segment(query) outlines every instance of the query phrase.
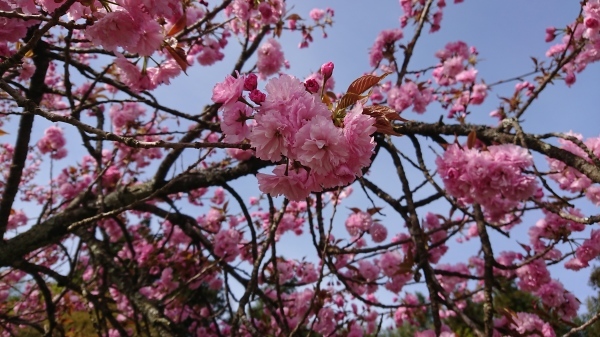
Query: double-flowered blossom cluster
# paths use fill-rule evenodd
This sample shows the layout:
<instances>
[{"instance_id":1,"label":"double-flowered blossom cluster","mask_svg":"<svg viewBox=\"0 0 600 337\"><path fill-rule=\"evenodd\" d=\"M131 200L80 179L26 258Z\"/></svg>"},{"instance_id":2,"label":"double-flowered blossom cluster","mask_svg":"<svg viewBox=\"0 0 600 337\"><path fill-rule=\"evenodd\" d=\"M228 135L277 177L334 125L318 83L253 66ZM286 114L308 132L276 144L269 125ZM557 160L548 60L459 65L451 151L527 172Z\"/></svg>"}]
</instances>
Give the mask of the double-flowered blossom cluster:
<instances>
[{"instance_id":1,"label":"double-flowered blossom cluster","mask_svg":"<svg viewBox=\"0 0 600 337\"><path fill-rule=\"evenodd\" d=\"M101 46L107 50L116 52L120 46L127 52L144 56L149 56L160 48L166 33L163 27L156 21L157 17L176 19L182 15L183 9L179 1L161 1L145 3L141 1L117 1L112 11L105 12L101 11L96 14L97 21L86 30L86 36L96 45Z\"/></svg>"},{"instance_id":2,"label":"double-flowered blossom cluster","mask_svg":"<svg viewBox=\"0 0 600 337\"><path fill-rule=\"evenodd\" d=\"M346 230L347 228L348 233L354 237L358 237L364 233L370 234L371 238L375 243L379 243L384 241L387 237L388 232L386 227L379 222L373 218L371 212L367 211L367 212L357 210L349 216L345 222Z\"/></svg>"},{"instance_id":3,"label":"double-flowered blossom cluster","mask_svg":"<svg viewBox=\"0 0 600 337\"><path fill-rule=\"evenodd\" d=\"M37 144L38 148L42 154L50 153L50 157L54 159L60 159L64 158L67 154L67 149L65 148L66 142L63 134L63 130L57 126L51 126L45 130L43 137L39 140Z\"/></svg>"},{"instance_id":4,"label":"double-flowered blossom cluster","mask_svg":"<svg viewBox=\"0 0 600 337\"><path fill-rule=\"evenodd\" d=\"M551 278L550 273L547 268L546 264L542 259L537 259L528 264L524 265L517 269L516 274L520 280L516 283L521 290L532 293L539 297L543 305L548 309L552 308L560 317L570 319L576 316L580 303L571 292L565 290L562 283L556 280Z\"/></svg>"},{"instance_id":5,"label":"double-flowered blossom cluster","mask_svg":"<svg viewBox=\"0 0 600 337\"><path fill-rule=\"evenodd\" d=\"M407 81L399 85L392 85L389 82L381 86L371 99L378 101L379 90L387 94L387 101L390 107L401 113L412 105L414 111L418 113L424 113L427 105L435 99L432 89L424 83L419 84L412 81ZM394 29L384 30L380 32L371 48L369 55L369 59L371 66L375 67L380 66L384 69L389 70L394 70L394 53L396 49L395 43L403 38L403 31L398 28ZM389 65L380 65L385 58L389 61Z\"/></svg>"},{"instance_id":6,"label":"double-flowered blossom cluster","mask_svg":"<svg viewBox=\"0 0 600 337\"><path fill-rule=\"evenodd\" d=\"M503 317L495 321L495 327L499 328L504 326L517 333L522 336L526 336L530 335L546 337L555 337L556 335L554 330L550 324L543 321L540 317L535 314L521 312L515 313L509 318ZM493 336L496 337L500 337L501 333L496 330Z\"/></svg>"},{"instance_id":7,"label":"double-flowered blossom cluster","mask_svg":"<svg viewBox=\"0 0 600 337\"><path fill-rule=\"evenodd\" d=\"M441 61L433 71L432 75L436 83L442 87L447 89L442 92L439 98L444 105L450 106L448 117L451 118L457 114L461 115L465 113L468 105L479 105L483 103L487 95L487 85L483 83L476 83L476 78L478 71L473 67L476 63L478 52L474 47L469 47L463 40L449 43L434 55Z\"/></svg>"},{"instance_id":8,"label":"double-flowered blossom cluster","mask_svg":"<svg viewBox=\"0 0 600 337\"><path fill-rule=\"evenodd\" d=\"M583 24L578 20L570 25L564 31L566 32L559 43L552 46L545 54L549 57L558 57L566 52L572 52L577 48L581 48L581 51L576 53L575 57L562 67L565 82L568 86L574 84L576 80L576 73L582 72L587 66L587 65L600 60L600 0L588 0L582 8ZM558 35L559 31L553 27L547 28L547 41L551 41Z\"/></svg>"},{"instance_id":9,"label":"double-flowered blossom cluster","mask_svg":"<svg viewBox=\"0 0 600 337\"><path fill-rule=\"evenodd\" d=\"M564 162L551 158L547 158L550 169L550 178L557 182L560 188L567 191L577 193L584 193L588 199L596 205L600 205L600 185L592 183L592 180L574 168L567 166ZM590 163L600 160L600 137L593 137L582 141L582 136L578 134L569 134L572 140L560 138L559 141L561 148L577 155L583 158Z\"/></svg>"},{"instance_id":10,"label":"double-flowered blossom cluster","mask_svg":"<svg viewBox=\"0 0 600 337\"><path fill-rule=\"evenodd\" d=\"M279 43L276 39L270 38L267 42L263 44L258 48L257 55L257 69L261 78L265 78L278 72L284 64L285 62L284 56Z\"/></svg>"},{"instance_id":11,"label":"double-flowered blossom cluster","mask_svg":"<svg viewBox=\"0 0 600 337\"><path fill-rule=\"evenodd\" d=\"M407 81L401 85L393 85L387 92L388 104L398 112L402 112L412 106L412 111L421 114L425 112L428 105L435 100L433 89L425 85L411 81Z\"/></svg>"},{"instance_id":12,"label":"double-flowered blossom cluster","mask_svg":"<svg viewBox=\"0 0 600 337\"><path fill-rule=\"evenodd\" d=\"M489 146L486 150L461 148L458 144L452 144L447 149L444 154L436 159L438 170L448 193L464 205L477 203L483 206L487 216L493 221L499 220L504 214L508 213L535 194L537 190L537 183L534 176L523 172L532 166L533 162L531 156L526 149L509 144Z\"/></svg>"},{"instance_id":13,"label":"double-flowered blossom cluster","mask_svg":"<svg viewBox=\"0 0 600 337\"><path fill-rule=\"evenodd\" d=\"M222 129L225 135L225 141L232 142L248 141L259 159L282 163L273 169L273 174L257 173L261 191L275 196L284 195L291 200L303 200L311 193L351 183L362 174L362 169L369 165L374 145L372 135L376 130L374 125L375 119L362 113L363 106L358 101L352 110L335 115L321 99L318 93L310 92L300 80L288 75L282 75L268 81L265 88L266 94L257 92L255 79L251 76L228 76L225 81L215 86L212 98L214 102L223 104ZM248 98L259 106L250 105L242 96L243 90L251 90ZM329 72L325 76L325 80L331 76L332 65L322 67L322 73Z\"/></svg>"},{"instance_id":14,"label":"double-flowered blossom cluster","mask_svg":"<svg viewBox=\"0 0 600 337\"><path fill-rule=\"evenodd\" d=\"M487 96L488 85L476 81L478 72L475 68L478 52L474 47L469 47L463 40L449 43L435 54L440 63L433 67L432 79L426 80L418 80L422 74L418 74L415 79L405 78L403 82L394 84L390 82L381 85L372 93L371 100L381 102L383 99L383 94L387 94L387 104L397 111L401 112L411 107L413 111L421 114L425 112L429 104L437 100L441 103L443 107L449 109L448 118L465 116L469 105L481 105ZM383 30L378 36L370 52L369 58L372 66L378 66L387 71L395 71L396 63L394 54L396 50L395 43L403 37L402 30L398 29ZM385 58L390 61L388 65L380 64ZM438 84L439 89L434 89L433 84Z\"/></svg>"},{"instance_id":15,"label":"double-flowered blossom cluster","mask_svg":"<svg viewBox=\"0 0 600 337\"><path fill-rule=\"evenodd\" d=\"M282 19L286 11L286 4L284 0L257 1L239 0L235 0L226 8L226 15L235 19L230 22L230 27L235 34L244 34L247 30L253 36L258 33L263 25L276 24Z\"/></svg>"}]
</instances>

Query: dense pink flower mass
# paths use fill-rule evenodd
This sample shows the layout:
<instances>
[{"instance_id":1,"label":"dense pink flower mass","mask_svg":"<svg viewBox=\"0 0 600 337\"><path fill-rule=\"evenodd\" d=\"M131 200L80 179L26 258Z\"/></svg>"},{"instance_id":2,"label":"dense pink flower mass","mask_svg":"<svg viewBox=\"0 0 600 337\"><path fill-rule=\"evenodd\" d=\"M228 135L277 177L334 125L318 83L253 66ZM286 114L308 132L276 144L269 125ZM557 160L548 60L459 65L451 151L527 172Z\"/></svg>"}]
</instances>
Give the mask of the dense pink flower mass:
<instances>
[{"instance_id":1,"label":"dense pink flower mass","mask_svg":"<svg viewBox=\"0 0 600 337\"><path fill-rule=\"evenodd\" d=\"M440 175L449 194L455 197L465 205L475 203L481 204L491 219L497 220L518 206L524 201L533 196L537 188L536 178L523 172L533 164L531 156L526 150L514 145L506 145L490 146L486 151L475 149L463 149L457 143L448 147L443 156L437 158L436 162Z\"/></svg>"},{"instance_id":2,"label":"dense pink flower mass","mask_svg":"<svg viewBox=\"0 0 600 337\"><path fill-rule=\"evenodd\" d=\"M127 51L133 53L138 53L143 56L150 56L159 48L164 38L161 31L161 27L151 17L140 11L132 13L125 10L118 10L107 13L92 26L86 30L86 34L93 43L97 45L101 45L108 50L116 52L118 47L122 47Z\"/></svg>"},{"instance_id":3,"label":"dense pink flower mass","mask_svg":"<svg viewBox=\"0 0 600 337\"><path fill-rule=\"evenodd\" d=\"M532 334L536 334L543 337L555 337L556 335L553 329L550 324L545 322L536 315L534 314L520 312L512 317L512 322L508 325L510 329L515 331L520 334L525 335Z\"/></svg>"},{"instance_id":4,"label":"dense pink flower mass","mask_svg":"<svg viewBox=\"0 0 600 337\"><path fill-rule=\"evenodd\" d=\"M297 169L293 169L285 170L288 168L284 165L278 165L273 171L273 175L258 173L257 176L259 187L263 193L268 193L273 196L278 196L283 195L292 200L297 201L305 199L309 195L312 190L313 183L309 176L309 174L306 170L301 168Z\"/></svg>"},{"instance_id":5,"label":"dense pink flower mass","mask_svg":"<svg viewBox=\"0 0 600 337\"><path fill-rule=\"evenodd\" d=\"M387 92L388 98L388 104L393 108L399 112L401 112L412 106L414 112L421 113L421 114L425 112L427 107L434 99L433 90L425 86L421 87L412 81L408 81L400 86L394 86Z\"/></svg>"},{"instance_id":6,"label":"dense pink flower mass","mask_svg":"<svg viewBox=\"0 0 600 337\"><path fill-rule=\"evenodd\" d=\"M67 154L67 149L65 148L66 142L63 134L63 130L59 127L55 126L51 126L44 131L43 139L42 137L38 142L37 145L39 149L42 154L50 153L51 158L58 159L64 158Z\"/></svg>"},{"instance_id":7,"label":"dense pink flower mass","mask_svg":"<svg viewBox=\"0 0 600 337\"><path fill-rule=\"evenodd\" d=\"M134 123L137 119L145 114L145 109L140 105L135 103L127 102L122 105L123 106L113 105L110 110L109 113L113 125L116 129L123 130L128 128L134 126Z\"/></svg>"},{"instance_id":8,"label":"dense pink flower mass","mask_svg":"<svg viewBox=\"0 0 600 337\"><path fill-rule=\"evenodd\" d=\"M592 180L577 170L556 159L548 158L551 173L549 177L558 183L561 189L571 192L581 192L585 193L587 198L595 204L600 206L600 188L598 184L592 185ZM582 147L578 145L573 141L561 138L559 141L561 148L578 156L591 163L593 160ZM595 157L600 158L600 137L594 137L582 141L582 136L577 134L569 134L567 135L583 143L582 146L588 149Z\"/></svg>"},{"instance_id":9,"label":"dense pink flower mass","mask_svg":"<svg viewBox=\"0 0 600 337\"><path fill-rule=\"evenodd\" d=\"M271 75L275 74L280 70L284 63L285 59L282 51L281 46L277 40L271 38L264 44L259 47L258 52L257 68L261 77L265 78Z\"/></svg>"},{"instance_id":10,"label":"dense pink flower mass","mask_svg":"<svg viewBox=\"0 0 600 337\"><path fill-rule=\"evenodd\" d=\"M363 212L355 212L349 216L345 223L346 228L349 234L353 236L356 236L371 229L374 223L372 218L370 214Z\"/></svg>"},{"instance_id":11,"label":"dense pink flower mass","mask_svg":"<svg viewBox=\"0 0 600 337\"><path fill-rule=\"evenodd\" d=\"M347 160L349 151L341 129L337 127L331 122L331 118L322 116L316 116L311 119L296 132L295 139L296 146L294 156L298 161L318 174L326 174L333 171L334 168Z\"/></svg>"},{"instance_id":12,"label":"dense pink flower mass","mask_svg":"<svg viewBox=\"0 0 600 337\"><path fill-rule=\"evenodd\" d=\"M213 87L212 101L216 103L221 103L226 105L237 101L241 94L244 88L244 78L238 76L237 78L230 75L226 77L225 81L217 84Z\"/></svg>"},{"instance_id":13,"label":"dense pink flower mass","mask_svg":"<svg viewBox=\"0 0 600 337\"><path fill-rule=\"evenodd\" d=\"M357 176L362 176L361 169L369 164L374 145L372 135L375 131L373 118L362 114L362 105L358 102L353 109L346 114L343 120L343 127L336 126L332 119L332 112L296 78L286 75L282 75L267 82L266 89L266 97L257 108L258 112L252 116L252 108L240 102L230 104L239 98L244 87L245 79L228 76L225 81L217 84L213 90L213 101L224 104L222 129L228 141L234 142L248 139L256 151L256 156L262 159L277 162L284 156L300 165L289 164L275 168L274 175L258 174L260 190L273 195L284 195L292 200L302 200L310 193L352 182ZM249 126L245 121L253 117L256 124Z\"/></svg>"}]
</instances>

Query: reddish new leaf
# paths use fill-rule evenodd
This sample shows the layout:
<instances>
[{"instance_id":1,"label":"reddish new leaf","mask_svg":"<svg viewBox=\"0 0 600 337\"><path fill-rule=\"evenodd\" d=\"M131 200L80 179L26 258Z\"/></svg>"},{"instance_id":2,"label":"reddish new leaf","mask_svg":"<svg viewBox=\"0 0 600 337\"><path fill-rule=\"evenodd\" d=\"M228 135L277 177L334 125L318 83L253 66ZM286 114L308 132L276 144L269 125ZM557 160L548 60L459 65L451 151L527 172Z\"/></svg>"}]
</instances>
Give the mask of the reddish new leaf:
<instances>
[{"instance_id":1,"label":"reddish new leaf","mask_svg":"<svg viewBox=\"0 0 600 337\"><path fill-rule=\"evenodd\" d=\"M385 73L381 76L369 75L365 75L360 77L351 83L348 88L347 93L351 93L359 95L366 91L370 89L377 84L390 73Z\"/></svg>"},{"instance_id":2,"label":"reddish new leaf","mask_svg":"<svg viewBox=\"0 0 600 337\"><path fill-rule=\"evenodd\" d=\"M188 66L189 66L187 62L186 57L185 51L181 48L180 47L176 47L174 48L168 45L165 46L165 47L170 55L175 60L182 70L187 75L186 71Z\"/></svg>"},{"instance_id":3,"label":"reddish new leaf","mask_svg":"<svg viewBox=\"0 0 600 337\"><path fill-rule=\"evenodd\" d=\"M289 15L284 19L287 20L295 20L293 21L304 20L299 16L301 15L299 15L295 13Z\"/></svg>"},{"instance_id":4,"label":"reddish new leaf","mask_svg":"<svg viewBox=\"0 0 600 337\"><path fill-rule=\"evenodd\" d=\"M322 102L324 103L330 108L332 104L336 99L337 101L337 97L334 92L329 91L327 93L326 91L322 97Z\"/></svg>"},{"instance_id":5,"label":"reddish new leaf","mask_svg":"<svg viewBox=\"0 0 600 337\"><path fill-rule=\"evenodd\" d=\"M409 249L406 254L402 263L399 264L397 274L399 274L408 273L412 271L412 267L414 266L415 262L412 250Z\"/></svg>"},{"instance_id":6,"label":"reddish new leaf","mask_svg":"<svg viewBox=\"0 0 600 337\"><path fill-rule=\"evenodd\" d=\"M376 208L371 208L367 209L367 213L370 215L373 215L379 212L382 208L383 207L374 207Z\"/></svg>"},{"instance_id":7,"label":"reddish new leaf","mask_svg":"<svg viewBox=\"0 0 600 337\"><path fill-rule=\"evenodd\" d=\"M499 311L511 324L511 325L518 326L518 325L514 319L515 318L517 317L516 313L513 311L507 308L500 308Z\"/></svg>"},{"instance_id":8,"label":"reddish new leaf","mask_svg":"<svg viewBox=\"0 0 600 337\"><path fill-rule=\"evenodd\" d=\"M167 34L168 37L170 37L182 31L186 26L187 18L185 14L186 13L184 13L171 28Z\"/></svg>"},{"instance_id":9,"label":"reddish new leaf","mask_svg":"<svg viewBox=\"0 0 600 337\"><path fill-rule=\"evenodd\" d=\"M467 140L467 148L470 149L471 149L476 145L477 137L475 129L473 129L469 134Z\"/></svg>"},{"instance_id":10,"label":"reddish new leaf","mask_svg":"<svg viewBox=\"0 0 600 337\"><path fill-rule=\"evenodd\" d=\"M325 92L325 95L330 97L331 101L334 101L338 99L337 95L333 92L332 91L329 91Z\"/></svg>"},{"instance_id":11,"label":"reddish new leaf","mask_svg":"<svg viewBox=\"0 0 600 337\"><path fill-rule=\"evenodd\" d=\"M354 104L361 99L365 98L364 97L354 93L347 93L342 96L342 97L338 103L336 109L338 111L342 111Z\"/></svg>"},{"instance_id":12,"label":"reddish new leaf","mask_svg":"<svg viewBox=\"0 0 600 337\"><path fill-rule=\"evenodd\" d=\"M394 120L408 121L400 116L395 110L385 106L375 105L377 106L367 106L363 108L363 114L368 115L376 119L374 126L376 127L378 132L385 134L397 136L402 136L394 130L392 122Z\"/></svg>"}]
</instances>

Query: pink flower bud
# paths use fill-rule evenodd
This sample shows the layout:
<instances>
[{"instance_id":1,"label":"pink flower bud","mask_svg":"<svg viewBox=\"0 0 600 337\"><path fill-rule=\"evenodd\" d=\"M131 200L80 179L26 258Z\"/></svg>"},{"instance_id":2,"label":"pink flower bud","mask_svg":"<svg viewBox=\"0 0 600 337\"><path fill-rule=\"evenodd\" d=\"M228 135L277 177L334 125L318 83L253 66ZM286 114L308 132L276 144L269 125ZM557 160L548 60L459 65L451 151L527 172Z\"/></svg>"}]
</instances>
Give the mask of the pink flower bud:
<instances>
[{"instance_id":1,"label":"pink flower bud","mask_svg":"<svg viewBox=\"0 0 600 337\"><path fill-rule=\"evenodd\" d=\"M333 72L334 66L335 65L331 62L327 62L321 66L321 72L325 79L327 79L331 77Z\"/></svg>"},{"instance_id":2,"label":"pink flower bud","mask_svg":"<svg viewBox=\"0 0 600 337\"><path fill-rule=\"evenodd\" d=\"M257 104L260 104L265 101L266 97L266 95L259 90L258 89L254 89L250 92L249 96L250 100Z\"/></svg>"},{"instance_id":3,"label":"pink flower bud","mask_svg":"<svg viewBox=\"0 0 600 337\"><path fill-rule=\"evenodd\" d=\"M248 75L247 75L244 81L244 89L247 91L252 91L257 88L257 75L252 73Z\"/></svg>"},{"instance_id":4,"label":"pink flower bud","mask_svg":"<svg viewBox=\"0 0 600 337\"><path fill-rule=\"evenodd\" d=\"M546 33L545 38L545 42L550 42L554 40L556 36L556 28L554 27L547 27L545 31Z\"/></svg>"},{"instance_id":5,"label":"pink flower bud","mask_svg":"<svg viewBox=\"0 0 600 337\"><path fill-rule=\"evenodd\" d=\"M320 86L319 86L318 82L314 79L308 79L305 84L306 90L312 93L316 93L319 89Z\"/></svg>"}]
</instances>

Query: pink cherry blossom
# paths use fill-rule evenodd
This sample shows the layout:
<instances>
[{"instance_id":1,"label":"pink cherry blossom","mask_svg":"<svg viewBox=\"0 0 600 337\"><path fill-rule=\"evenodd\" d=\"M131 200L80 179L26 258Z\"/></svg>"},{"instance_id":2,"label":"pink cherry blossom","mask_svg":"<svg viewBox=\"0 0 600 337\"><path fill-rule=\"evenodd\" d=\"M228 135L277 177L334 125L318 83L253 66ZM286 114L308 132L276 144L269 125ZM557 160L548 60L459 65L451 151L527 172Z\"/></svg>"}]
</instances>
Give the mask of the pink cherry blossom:
<instances>
[{"instance_id":1,"label":"pink cherry blossom","mask_svg":"<svg viewBox=\"0 0 600 337\"><path fill-rule=\"evenodd\" d=\"M325 15L325 10L317 8L313 8L309 13L310 18L316 21L318 21L322 19Z\"/></svg>"},{"instance_id":2,"label":"pink cherry blossom","mask_svg":"<svg viewBox=\"0 0 600 337\"><path fill-rule=\"evenodd\" d=\"M257 66L259 73L262 78L275 74L280 70L284 63L284 56L282 51L281 46L277 40L270 38L267 42L260 46L258 50L258 57Z\"/></svg>"},{"instance_id":3,"label":"pink cherry blossom","mask_svg":"<svg viewBox=\"0 0 600 337\"><path fill-rule=\"evenodd\" d=\"M498 219L502 215L518 206L523 201L535 194L537 183L533 177L522 172L533 164L531 157L524 149L511 145L489 146L489 151L485 152L474 149L461 149L455 144L448 147L443 157L439 157L436 161L437 166L448 192L465 204L477 202L482 205L489 216L493 219Z\"/></svg>"},{"instance_id":4,"label":"pink cherry blossom","mask_svg":"<svg viewBox=\"0 0 600 337\"><path fill-rule=\"evenodd\" d=\"M355 236L359 235L363 232L369 231L372 227L374 222L370 214L365 212L354 212L346 219L345 224L347 230L350 235Z\"/></svg>"},{"instance_id":5,"label":"pink cherry blossom","mask_svg":"<svg viewBox=\"0 0 600 337\"><path fill-rule=\"evenodd\" d=\"M285 118L275 111L272 112L260 113L255 116L256 124L252 129L249 138L252 144L256 149L256 156L261 159L273 161L279 161L282 155L287 155L288 149L293 142L293 139L290 139L292 132L291 126L287 125Z\"/></svg>"},{"instance_id":6,"label":"pink cherry blossom","mask_svg":"<svg viewBox=\"0 0 600 337\"><path fill-rule=\"evenodd\" d=\"M244 103L238 102L233 103L223 107L223 120L221 124L221 129L226 136L224 141L233 143L240 142L249 136L250 132L250 129L247 121L252 114L252 109Z\"/></svg>"},{"instance_id":7,"label":"pink cherry blossom","mask_svg":"<svg viewBox=\"0 0 600 337\"><path fill-rule=\"evenodd\" d=\"M38 141L37 145L39 149L42 154L51 153L51 158L58 159L63 159L67 154L67 150L63 147L67 144L63 134L63 130L59 127L55 126L49 126L44 132L44 136Z\"/></svg>"},{"instance_id":8,"label":"pink cherry blossom","mask_svg":"<svg viewBox=\"0 0 600 337\"><path fill-rule=\"evenodd\" d=\"M541 333L543 337L554 337L556 336L551 326L543 321L536 315L527 313L520 312L512 317L513 321L510 326L513 329L519 333L525 335L529 333Z\"/></svg>"},{"instance_id":9,"label":"pink cherry blossom","mask_svg":"<svg viewBox=\"0 0 600 337\"><path fill-rule=\"evenodd\" d=\"M373 67L377 66L383 59L384 53L387 49L393 48L395 42L399 40L403 37L403 33L401 29L382 30L377 37L370 51L369 58L370 65Z\"/></svg>"},{"instance_id":10,"label":"pink cherry blossom","mask_svg":"<svg viewBox=\"0 0 600 337\"><path fill-rule=\"evenodd\" d=\"M129 102L125 102L122 106L116 105L111 106L109 113L113 126L117 129L125 129L134 126L134 122L140 117L145 116L145 109L140 105L136 103Z\"/></svg>"},{"instance_id":11,"label":"pink cherry blossom","mask_svg":"<svg viewBox=\"0 0 600 337\"><path fill-rule=\"evenodd\" d=\"M203 42L203 44L197 46L193 53L197 53L197 59L199 63L204 66L208 66L212 65L218 61L223 60L225 55L221 52L222 48L218 41L208 36Z\"/></svg>"},{"instance_id":12,"label":"pink cherry blossom","mask_svg":"<svg viewBox=\"0 0 600 337\"><path fill-rule=\"evenodd\" d=\"M86 29L86 36L96 45L101 46L110 51L116 52L119 47L125 47L134 46L139 39L138 29L138 25L129 13L129 12L122 10L116 10L108 13L90 27Z\"/></svg>"},{"instance_id":13,"label":"pink cherry blossom","mask_svg":"<svg viewBox=\"0 0 600 337\"><path fill-rule=\"evenodd\" d=\"M157 84L152 81L151 77L155 76L150 72L143 73L141 69L127 60L123 55L117 53L117 57L114 62L118 69L119 70L120 80L134 91L138 92L145 90L152 90L156 88ZM156 69L152 70L156 72Z\"/></svg>"},{"instance_id":14,"label":"pink cherry blossom","mask_svg":"<svg viewBox=\"0 0 600 337\"><path fill-rule=\"evenodd\" d=\"M215 245L214 249L217 256L222 257L226 261L230 262L234 260L239 254L239 250L238 246L241 236L237 230L233 229L227 230L222 230L218 232L215 236Z\"/></svg>"},{"instance_id":15,"label":"pink cherry blossom","mask_svg":"<svg viewBox=\"0 0 600 337\"><path fill-rule=\"evenodd\" d=\"M369 230L369 234L371 235L373 242L378 243L383 242L387 238L388 232L386 227L380 223L375 221Z\"/></svg>"},{"instance_id":16,"label":"pink cherry blossom","mask_svg":"<svg viewBox=\"0 0 600 337\"><path fill-rule=\"evenodd\" d=\"M211 100L216 103L221 103L225 105L230 104L238 100L242 93L244 86L244 78L239 75L237 79L229 74L224 81L220 83L217 83L213 89Z\"/></svg>"},{"instance_id":17,"label":"pink cherry blossom","mask_svg":"<svg viewBox=\"0 0 600 337\"><path fill-rule=\"evenodd\" d=\"M329 118L321 116L316 116L310 120L296 132L295 143L301 144L296 149L295 155L302 164L312 169L316 173L321 174L325 174L332 171L339 164L347 160L349 153L349 149L340 128L335 127Z\"/></svg>"},{"instance_id":18,"label":"pink cherry blossom","mask_svg":"<svg viewBox=\"0 0 600 337\"><path fill-rule=\"evenodd\" d=\"M297 169L291 168L286 170L286 165L278 165L273 171L274 175L269 175L258 172L257 177L260 190L264 193L268 193L274 196L284 195L289 199L293 201L300 201L305 199L310 194L312 185L308 176L308 172L303 169Z\"/></svg>"}]
</instances>

